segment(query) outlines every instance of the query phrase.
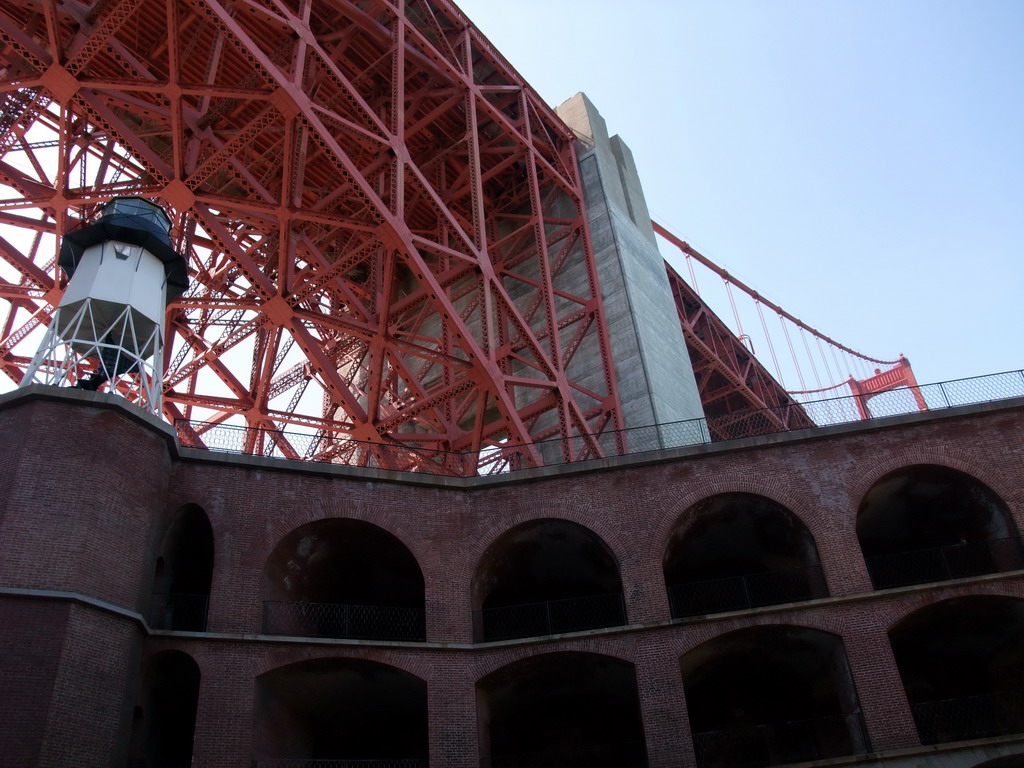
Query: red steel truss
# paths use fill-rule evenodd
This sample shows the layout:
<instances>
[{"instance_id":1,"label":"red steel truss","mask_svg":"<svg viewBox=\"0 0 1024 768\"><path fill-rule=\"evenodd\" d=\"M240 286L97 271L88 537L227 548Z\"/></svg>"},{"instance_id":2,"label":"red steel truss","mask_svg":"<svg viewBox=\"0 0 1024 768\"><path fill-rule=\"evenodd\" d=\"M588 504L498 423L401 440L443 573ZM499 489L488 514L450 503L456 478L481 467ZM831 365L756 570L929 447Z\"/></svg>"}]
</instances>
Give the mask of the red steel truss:
<instances>
[{"instance_id":1,"label":"red steel truss","mask_svg":"<svg viewBox=\"0 0 1024 768\"><path fill-rule=\"evenodd\" d=\"M887 370L875 369L875 375L862 380L858 380L852 377L846 382L855 396L855 400L860 418L864 420L872 418L867 402L876 395L895 389L905 387L911 392L918 410L922 412L928 410L927 405L911 368L909 361L901 355L892 369Z\"/></svg>"},{"instance_id":2,"label":"red steel truss","mask_svg":"<svg viewBox=\"0 0 1024 768\"><path fill-rule=\"evenodd\" d=\"M249 452L303 456L278 430L303 430L335 439L315 442L318 459L405 469L446 461L444 450L480 456L470 472L500 467L503 447L559 437L565 461L602 453L595 436L622 426L571 133L452 4L444 0L113 0L0 0L0 295L10 306L0 318L0 370L18 382L63 287L55 252L59 236L115 195L143 195L165 205L175 224L176 246L189 257L192 287L170 310L165 359L165 414L169 420L252 426ZM199 443L206 427L201 424L183 433ZM530 448L525 460L540 463L539 450Z\"/></svg>"},{"instance_id":3,"label":"red steel truss","mask_svg":"<svg viewBox=\"0 0 1024 768\"><path fill-rule=\"evenodd\" d=\"M688 284L665 262L667 273L709 429L713 440L806 428L815 426L798 402L786 391ZM699 256L689 245L652 220L656 233L687 254Z\"/></svg>"},{"instance_id":4,"label":"red steel truss","mask_svg":"<svg viewBox=\"0 0 1024 768\"><path fill-rule=\"evenodd\" d=\"M798 402L793 399L725 324L666 262L668 276L711 437L715 440L808 428L816 426Z\"/></svg>"},{"instance_id":5,"label":"red steel truss","mask_svg":"<svg viewBox=\"0 0 1024 768\"><path fill-rule=\"evenodd\" d=\"M812 427L814 423L793 395L821 394L848 385L855 398L860 419L872 418L866 404L870 397L895 388L909 387L919 410L928 410L908 361L901 355L898 360L883 361L860 354L809 326L734 277L653 220L654 231L689 258L693 258L723 279L775 313L783 320L852 358L893 367L884 371L876 368L874 376L860 381L851 376L847 381L814 390L787 392L689 285L666 263L669 280L711 434L714 439L722 439L726 436L745 436ZM756 415L750 411L766 409Z\"/></svg>"}]
</instances>

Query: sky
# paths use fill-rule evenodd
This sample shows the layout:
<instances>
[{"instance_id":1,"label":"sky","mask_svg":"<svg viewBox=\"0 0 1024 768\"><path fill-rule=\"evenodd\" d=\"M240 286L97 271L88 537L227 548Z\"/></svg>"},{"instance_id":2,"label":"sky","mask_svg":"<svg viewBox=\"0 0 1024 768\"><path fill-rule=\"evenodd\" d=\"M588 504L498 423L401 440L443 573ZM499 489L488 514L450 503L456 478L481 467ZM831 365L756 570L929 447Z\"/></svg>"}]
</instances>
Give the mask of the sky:
<instances>
[{"instance_id":1,"label":"sky","mask_svg":"<svg viewBox=\"0 0 1024 768\"><path fill-rule=\"evenodd\" d=\"M906 354L921 384L1024 368L1020 323L1024 277L1024 0L636 0L631 6L612 0L455 0L544 100L553 106L583 90L634 153L653 218L707 256L811 326L867 355L887 359ZM707 299L722 316L729 310L708 295Z\"/></svg>"}]
</instances>

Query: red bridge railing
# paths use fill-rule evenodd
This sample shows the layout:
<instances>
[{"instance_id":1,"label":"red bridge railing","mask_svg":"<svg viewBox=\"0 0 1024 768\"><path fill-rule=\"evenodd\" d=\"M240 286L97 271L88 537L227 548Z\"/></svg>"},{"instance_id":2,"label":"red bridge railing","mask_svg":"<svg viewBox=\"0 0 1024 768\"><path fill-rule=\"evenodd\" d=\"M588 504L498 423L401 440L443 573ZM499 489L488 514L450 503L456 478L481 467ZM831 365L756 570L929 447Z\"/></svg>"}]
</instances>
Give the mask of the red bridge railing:
<instances>
[{"instance_id":1,"label":"red bridge railing","mask_svg":"<svg viewBox=\"0 0 1024 768\"><path fill-rule=\"evenodd\" d=\"M779 426L797 423L810 430L920 412L922 402L929 411L1024 397L1024 371L1019 370L911 387L902 387L875 394L868 405L862 395L850 395L705 418L646 426L522 445L495 444L475 453L416 447L398 443L371 443L354 440L342 434L259 429L243 426L179 420L175 425L181 446L230 453L251 453L252 444L265 446L261 455L283 458L282 444L308 461L416 472L438 475L470 476L513 472L537 466L535 458L539 453L544 466L567 464L565 456L572 456L574 462L618 455L628 455L792 431ZM801 418L795 419L780 411L799 411ZM595 443L602 453L594 453Z\"/></svg>"}]
</instances>

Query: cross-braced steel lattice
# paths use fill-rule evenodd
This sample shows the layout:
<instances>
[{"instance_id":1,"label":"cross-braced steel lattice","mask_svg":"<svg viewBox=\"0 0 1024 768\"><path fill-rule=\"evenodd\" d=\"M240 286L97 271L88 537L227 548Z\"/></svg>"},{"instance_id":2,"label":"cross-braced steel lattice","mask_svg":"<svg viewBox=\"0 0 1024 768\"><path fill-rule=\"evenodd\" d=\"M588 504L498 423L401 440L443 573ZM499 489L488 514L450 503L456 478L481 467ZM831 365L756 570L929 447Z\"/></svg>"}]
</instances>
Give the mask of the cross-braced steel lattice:
<instances>
[{"instance_id":1,"label":"cross-braced steel lattice","mask_svg":"<svg viewBox=\"0 0 1024 768\"><path fill-rule=\"evenodd\" d=\"M187 440L201 442L206 425L230 422L254 427L249 452L302 458L277 429L304 430L329 437L330 460L410 470L467 451L470 464L451 471L494 471L504 466L504 447L553 438L580 457L603 453L597 435L621 426L604 321L570 133L459 11L445 0L226 0L0 0L0 292L7 309L0 317L0 371L19 382L64 287L56 259L59 236L115 195L144 195L167 207L175 226L175 246L188 256L192 287L170 310L164 360L164 412ZM540 463L540 450L531 447L514 460Z\"/></svg>"}]
</instances>

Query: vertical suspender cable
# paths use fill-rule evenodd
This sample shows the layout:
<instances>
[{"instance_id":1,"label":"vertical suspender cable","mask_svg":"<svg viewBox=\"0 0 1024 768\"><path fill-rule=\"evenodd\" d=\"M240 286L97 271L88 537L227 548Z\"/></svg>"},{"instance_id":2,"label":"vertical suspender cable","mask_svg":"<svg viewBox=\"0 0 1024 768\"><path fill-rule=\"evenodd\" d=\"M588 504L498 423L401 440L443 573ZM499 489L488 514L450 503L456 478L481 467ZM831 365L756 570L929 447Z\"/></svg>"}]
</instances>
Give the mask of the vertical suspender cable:
<instances>
[{"instance_id":1,"label":"vertical suspender cable","mask_svg":"<svg viewBox=\"0 0 1024 768\"><path fill-rule=\"evenodd\" d=\"M784 390L786 387L779 363L774 348L765 320L763 316L762 306L760 302L755 299L755 303L760 318L763 330L770 352L775 369L776 375Z\"/></svg>"},{"instance_id":2,"label":"vertical suspender cable","mask_svg":"<svg viewBox=\"0 0 1024 768\"><path fill-rule=\"evenodd\" d=\"M697 283L696 275L693 266L693 261L689 253L684 253L686 263L691 280L691 284L693 289L698 296L700 295L699 287Z\"/></svg>"},{"instance_id":3,"label":"vertical suspender cable","mask_svg":"<svg viewBox=\"0 0 1024 768\"><path fill-rule=\"evenodd\" d=\"M826 374L831 384L838 384L839 373L834 374L829 365L827 357L824 352L820 337L815 335L815 340L818 351L826 371Z\"/></svg>"},{"instance_id":4,"label":"vertical suspender cable","mask_svg":"<svg viewBox=\"0 0 1024 768\"><path fill-rule=\"evenodd\" d=\"M806 331L799 328L801 340L802 339L806 354L811 366L817 388L822 389L822 384L808 343Z\"/></svg>"},{"instance_id":5,"label":"vertical suspender cable","mask_svg":"<svg viewBox=\"0 0 1024 768\"><path fill-rule=\"evenodd\" d=\"M798 360L797 359L783 315L778 313L779 320L784 332L785 336L797 374L802 390L806 390L807 389Z\"/></svg>"},{"instance_id":6,"label":"vertical suspender cable","mask_svg":"<svg viewBox=\"0 0 1024 768\"><path fill-rule=\"evenodd\" d=\"M730 281L723 277L723 282L725 285L726 291L731 307L738 332L738 336L742 337L744 334L742 323L739 316L732 292Z\"/></svg>"}]
</instances>

